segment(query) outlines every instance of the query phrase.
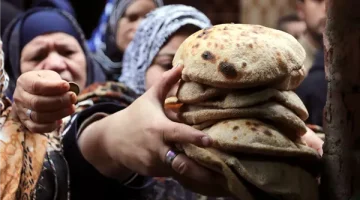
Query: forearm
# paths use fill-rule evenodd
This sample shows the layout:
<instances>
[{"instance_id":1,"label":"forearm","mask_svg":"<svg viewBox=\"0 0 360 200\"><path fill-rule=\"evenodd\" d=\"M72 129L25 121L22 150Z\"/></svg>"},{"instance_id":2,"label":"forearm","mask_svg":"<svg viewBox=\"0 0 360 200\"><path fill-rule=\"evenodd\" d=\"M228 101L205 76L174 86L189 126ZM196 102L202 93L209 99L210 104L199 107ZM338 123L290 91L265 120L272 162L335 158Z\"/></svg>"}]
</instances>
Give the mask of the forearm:
<instances>
[{"instance_id":1,"label":"forearm","mask_svg":"<svg viewBox=\"0 0 360 200\"><path fill-rule=\"evenodd\" d=\"M78 145L82 154L87 161L96 168L99 172L105 176L115 179L119 181L123 181L130 177L133 174L131 170L128 169L118 162L109 156L110 155L108 151L111 147L107 143L105 139L107 132L107 128L109 125L106 121L106 117L103 118L92 123L87 126L82 132L78 140Z\"/></svg>"}]
</instances>

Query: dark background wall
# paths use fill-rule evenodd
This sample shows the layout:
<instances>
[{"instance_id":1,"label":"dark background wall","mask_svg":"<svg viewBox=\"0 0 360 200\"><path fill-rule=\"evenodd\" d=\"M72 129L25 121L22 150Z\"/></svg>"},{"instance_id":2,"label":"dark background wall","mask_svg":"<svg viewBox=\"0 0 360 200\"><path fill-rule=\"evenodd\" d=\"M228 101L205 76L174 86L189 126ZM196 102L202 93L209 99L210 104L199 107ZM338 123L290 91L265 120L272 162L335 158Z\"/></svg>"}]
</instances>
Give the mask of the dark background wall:
<instances>
[{"instance_id":1,"label":"dark background wall","mask_svg":"<svg viewBox=\"0 0 360 200\"><path fill-rule=\"evenodd\" d=\"M236 23L240 22L241 10L240 4L240 0L164 0L164 4L181 4L190 5L195 7L205 13L211 20L213 24L226 23L232 22ZM92 30L97 26L97 23L106 3L106 0L71 0L77 16L77 19L81 25L87 37L91 35Z\"/></svg>"},{"instance_id":2,"label":"dark background wall","mask_svg":"<svg viewBox=\"0 0 360 200\"><path fill-rule=\"evenodd\" d=\"M240 22L241 10L240 0L164 0L165 4L183 4L190 5L198 9L206 14L211 20L213 24L228 23L238 23Z\"/></svg>"},{"instance_id":3,"label":"dark background wall","mask_svg":"<svg viewBox=\"0 0 360 200\"><path fill-rule=\"evenodd\" d=\"M92 32L96 27L98 24L99 19L104 9L106 2L106 0L70 0L76 13L76 17L82 28L87 38L89 38Z\"/></svg>"}]
</instances>

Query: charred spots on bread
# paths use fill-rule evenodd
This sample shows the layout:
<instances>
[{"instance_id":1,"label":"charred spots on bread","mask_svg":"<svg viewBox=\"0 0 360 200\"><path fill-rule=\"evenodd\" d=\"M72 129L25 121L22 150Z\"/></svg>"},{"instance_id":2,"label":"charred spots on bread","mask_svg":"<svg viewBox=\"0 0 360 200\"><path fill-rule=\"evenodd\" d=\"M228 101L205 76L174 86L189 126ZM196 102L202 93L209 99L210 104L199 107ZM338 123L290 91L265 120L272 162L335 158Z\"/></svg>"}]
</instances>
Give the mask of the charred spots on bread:
<instances>
[{"instance_id":1,"label":"charred spots on bread","mask_svg":"<svg viewBox=\"0 0 360 200\"><path fill-rule=\"evenodd\" d=\"M261 125L258 123L254 122L253 125L255 127L259 127Z\"/></svg>"},{"instance_id":2,"label":"charred spots on bread","mask_svg":"<svg viewBox=\"0 0 360 200\"><path fill-rule=\"evenodd\" d=\"M233 64L226 61L222 61L222 63L221 61L218 67L218 69L221 73L222 74L227 78L229 79L233 79L237 77L238 75L237 71L236 70L236 66Z\"/></svg>"},{"instance_id":3,"label":"charred spots on bread","mask_svg":"<svg viewBox=\"0 0 360 200\"><path fill-rule=\"evenodd\" d=\"M264 134L268 136L272 136L272 134L270 130L266 130L265 129Z\"/></svg>"},{"instance_id":4,"label":"charred spots on bread","mask_svg":"<svg viewBox=\"0 0 360 200\"><path fill-rule=\"evenodd\" d=\"M235 131L239 129L239 126L234 126L233 129L233 131Z\"/></svg>"},{"instance_id":5,"label":"charred spots on bread","mask_svg":"<svg viewBox=\"0 0 360 200\"><path fill-rule=\"evenodd\" d=\"M242 68L246 68L247 67L247 63L245 62L242 63Z\"/></svg>"},{"instance_id":6,"label":"charred spots on bread","mask_svg":"<svg viewBox=\"0 0 360 200\"><path fill-rule=\"evenodd\" d=\"M238 140L238 137L234 136L233 139L234 140Z\"/></svg>"},{"instance_id":7,"label":"charred spots on bread","mask_svg":"<svg viewBox=\"0 0 360 200\"><path fill-rule=\"evenodd\" d=\"M228 30L228 27L226 25L223 30Z\"/></svg>"},{"instance_id":8,"label":"charred spots on bread","mask_svg":"<svg viewBox=\"0 0 360 200\"><path fill-rule=\"evenodd\" d=\"M252 127L251 130L255 132L259 130L258 129L254 127Z\"/></svg>"},{"instance_id":9,"label":"charred spots on bread","mask_svg":"<svg viewBox=\"0 0 360 200\"><path fill-rule=\"evenodd\" d=\"M206 30L205 30L199 34L198 37L199 38L201 38L206 35Z\"/></svg>"},{"instance_id":10,"label":"charred spots on bread","mask_svg":"<svg viewBox=\"0 0 360 200\"><path fill-rule=\"evenodd\" d=\"M204 60L209 61L213 63L217 62L216 61L216 56L209 51L205 51L201 56Z\"/></svg>"},{"instance_id":11,"label":"charred spots on bread","mask_svg":"<svg viewBox=\"0 0 360 200\"><path fill-rule=\"evenodd\" d=\"M209 34L211 31L209 27L207 28L206 28L196 37L201 38L204 36L206 37L202 38L206 40L207 39Z\"/></svg>"},{"instance_id":12,"label":"charred spots on bread","mask_svg":"<svg viewBox=\"0 0 360 200\"><path fill-rule=\"evenodd\" d=\"M192 46L193 50L195 48L197 48L201 45L198 43Z\"/></svg>"},{"instance_id":13,"label":"charred spots on bread","mask_svg":"<svg viewBox=\"0 0 360 200\"><path fill-rule=\"evenodd\" d=\"M238 43L236 45L239 49L241 45Z\"/></svg>"},{"instance_id":14,"label":"charred spots on bread","mask_svg":"<svg viewBox=\"0 0 360 200\"><path fill-rule=\"evenodd\" d=\"M251 49L253 49L253 44L251 43L247 46Z\"/></svg>"},{"instance_id":15,"label":"charred spots on bread","mask_svg":"<svg viewBox=\"0 0 360 200\"><path fill-rule=\"evenodd\" d=\"M246 121L246 125L249 126L253 125L252 124L250 121Z\"/></svg>"}]
</instances>

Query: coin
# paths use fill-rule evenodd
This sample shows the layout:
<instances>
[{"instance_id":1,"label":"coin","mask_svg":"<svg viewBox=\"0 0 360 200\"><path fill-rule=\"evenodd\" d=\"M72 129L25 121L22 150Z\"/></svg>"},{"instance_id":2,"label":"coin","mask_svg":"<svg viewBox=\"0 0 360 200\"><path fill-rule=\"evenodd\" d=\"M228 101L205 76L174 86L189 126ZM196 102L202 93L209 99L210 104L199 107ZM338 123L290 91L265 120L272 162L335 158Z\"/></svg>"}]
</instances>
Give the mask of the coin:
<instances>
[{"instance_id":1,"label":"coin","mask_svg":"<svg viewBox=\"0 0 360 200\"><path fill-rule=\"evenodd\" d=\"M70 87L69 91L70 91L74 92L77 96L80 92L80 89L78 85L77 84L73 82L69 82Z\"/></svg>"}]
</instances>

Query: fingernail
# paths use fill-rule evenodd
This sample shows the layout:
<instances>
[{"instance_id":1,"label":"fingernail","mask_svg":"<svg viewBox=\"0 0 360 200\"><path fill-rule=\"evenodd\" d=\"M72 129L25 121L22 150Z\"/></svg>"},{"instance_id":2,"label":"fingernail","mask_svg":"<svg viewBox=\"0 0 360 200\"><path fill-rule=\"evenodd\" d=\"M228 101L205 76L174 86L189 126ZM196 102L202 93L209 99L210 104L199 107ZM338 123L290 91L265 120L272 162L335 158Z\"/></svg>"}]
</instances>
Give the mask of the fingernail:
<instances>
[{"instance_id":1,"label":"fingernail","mask_svg":"<svg viewBox=\"0 0 360 200\"><path fill-rule=\"evenodd\" d=\"M75 93L73 92L71 92L70 96L71 102L72 104L76 103L77 99L77 97Z\"/></svg>"},{"instance_id":2,"label":"fingernail","mask_svg":"<svg viewBox=\"0 0 360 200\"><path fill-rule=\"evenodd\" d=\"M202 139L202 144L205 146L210 146L212 142L211 138L207 136L206 136L202 137L201 141Z\"/></svg>"},{"instance_id":3,"label":"fingernail","mask_svg":"<svg viewBox=\"0 0 360 200\"><path fill-rule=\"evenodd\" d=\"M181 67L182 65L183 64L180 63L176 64L175 68Z\"/></svg>"},{"instance_id":4,"label":"fingernail","mask_svg":"<svg viewBox=\"0 0 360 200\"><path fill-rule=\"evenodd\" d=\"M61 86L63 88L68 88L69 86L69 85L66 81L62 81Z\"/></svg>"}]
</instances>

